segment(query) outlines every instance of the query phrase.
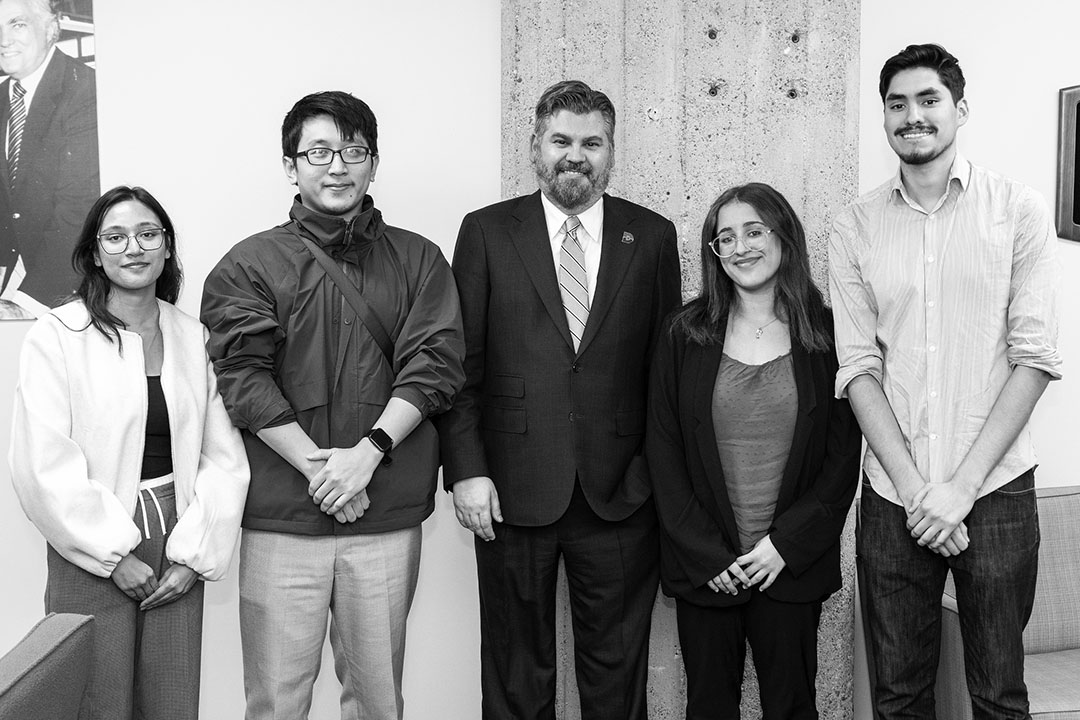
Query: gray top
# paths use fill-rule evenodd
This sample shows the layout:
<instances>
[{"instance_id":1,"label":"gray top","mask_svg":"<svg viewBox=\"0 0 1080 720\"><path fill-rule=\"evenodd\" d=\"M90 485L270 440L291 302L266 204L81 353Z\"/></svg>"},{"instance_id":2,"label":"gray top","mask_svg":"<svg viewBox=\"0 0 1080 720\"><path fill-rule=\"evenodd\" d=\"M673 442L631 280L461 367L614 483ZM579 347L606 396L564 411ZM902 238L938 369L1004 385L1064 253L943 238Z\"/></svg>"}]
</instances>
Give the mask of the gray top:
<instances>
[{"instance_id":1,"label":"gray top","mask_svg":"<svg viewBox=\"0 0 1080 720\"><path fill-rule=\"evenodd\" d=\"M783 473L791 446L797 413L798 401L791 356L789 352L761 365L747 365L723 354L713 391L712 413L717 446L725 478L727 493L733 509L739 533L742 553L748 552L767 534L773 518Z\"/></svg>"}]
</instances>

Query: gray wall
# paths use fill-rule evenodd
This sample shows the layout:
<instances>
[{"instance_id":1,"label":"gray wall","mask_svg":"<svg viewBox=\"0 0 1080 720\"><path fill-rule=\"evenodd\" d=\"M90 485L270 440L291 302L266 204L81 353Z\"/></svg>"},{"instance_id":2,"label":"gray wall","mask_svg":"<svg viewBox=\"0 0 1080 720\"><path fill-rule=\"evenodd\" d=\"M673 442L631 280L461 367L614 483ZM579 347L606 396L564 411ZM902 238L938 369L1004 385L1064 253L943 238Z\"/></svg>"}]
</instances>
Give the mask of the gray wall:
<instances>
[{"instance_id":1,"label":"gray wall","mask_svg":"<svg viewBox=\"0 0 1080 720\"><path fill-rule=\"evenodd\" d=\"M733 0L502 0L502 187L504 197L532 192L537 186L527 157L533 107L542 89L563 78L578 78L609 94L617 109L616 170L609 190L671 217L679 232L685 297L700 290L700 229L708 206L725 187L749 181L768 182L786 195L807 228L814 279L826 291L826 246L831 216L857 194L859 0L767 0L740 2ZM827 603L820 632L819 709L824 718L850 718L853 617L853 551L845 547L845 588ZM657 720L682 717L685 694L672 602L660 597L655 610L650 667L650 707ZM560 718L579 718L565 600L560 617ZM759 718L756 678L748 656L744 694L744 718Z\"/></svg>"}]
</instances>

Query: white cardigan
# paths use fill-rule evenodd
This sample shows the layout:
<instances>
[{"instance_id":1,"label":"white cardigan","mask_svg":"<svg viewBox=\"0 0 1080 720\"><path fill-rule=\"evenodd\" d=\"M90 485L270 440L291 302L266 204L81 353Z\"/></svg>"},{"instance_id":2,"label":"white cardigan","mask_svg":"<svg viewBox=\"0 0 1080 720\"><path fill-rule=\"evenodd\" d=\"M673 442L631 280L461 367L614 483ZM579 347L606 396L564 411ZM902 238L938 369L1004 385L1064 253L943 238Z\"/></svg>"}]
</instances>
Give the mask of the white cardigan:
<instances>
[{"instance_id":1,"label":"white cardigan","mask_svg":"<svg viewBox=\"0 0 1080 720\"><path fill-rule=\"evenodd\" d=\"M50 544L67 560L97 576L109 577L119 561L141 542L141 533L132 518L136 506L144 445L148 398L140 335L122 330L123 352L91 325L84 305L76 300L45 314L30 330L22 347L9 458L14 487L26 514ZM217 390L216 378L205 350L206 332L198 320L159 300L164 357L160 380L168 408L178 520L165 548L168 560L193 568L203 579L216 580L224 576L236 543L249 480L248 462L240 434L232 425Z\"/></svg>"}]
</instances>

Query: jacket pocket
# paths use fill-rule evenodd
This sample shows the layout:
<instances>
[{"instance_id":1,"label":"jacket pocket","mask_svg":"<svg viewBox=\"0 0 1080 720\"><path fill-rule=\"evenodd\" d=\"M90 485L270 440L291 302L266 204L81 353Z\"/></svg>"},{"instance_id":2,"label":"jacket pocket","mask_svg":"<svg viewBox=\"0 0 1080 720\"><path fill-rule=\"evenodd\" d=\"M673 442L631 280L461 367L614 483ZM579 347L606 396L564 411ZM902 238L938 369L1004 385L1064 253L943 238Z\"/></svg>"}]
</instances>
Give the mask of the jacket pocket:
<instances>
[{"instance_id":1,"label":"jacket pocket","mask_svg":"<svg viewBox=\"0 0 1080 720\"><path fill-rule=\"evenodd\" d=\"M493 431L522 434L527 431L526 412L524 408L507 408L487 405L483 407L481 421L484 429Z\"/></svg>"},{"instance_id":2,"label":"jacket pocket","mask_svg":"<svg viewBox=\"0 0 1080 720\"><path fill-rule=\"evenodd\" d=\"M644 433L645 423L645 410L628 410L626 411L617 411L615 417L617 435L622 436L640 435Z\"/></svg>"}]
</instances>

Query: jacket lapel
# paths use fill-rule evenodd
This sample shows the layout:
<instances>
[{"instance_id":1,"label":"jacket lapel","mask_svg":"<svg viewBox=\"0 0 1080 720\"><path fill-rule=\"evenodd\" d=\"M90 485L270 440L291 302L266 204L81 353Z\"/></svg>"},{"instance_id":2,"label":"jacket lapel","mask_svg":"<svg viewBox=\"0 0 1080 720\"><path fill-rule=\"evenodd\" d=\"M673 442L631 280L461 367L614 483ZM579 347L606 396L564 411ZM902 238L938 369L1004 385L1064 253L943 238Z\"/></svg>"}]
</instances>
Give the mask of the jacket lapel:
<instances>
[{"instance_id":1,"label":"jacket lapel","mask_svg":"<svg viewBox=\"0 0 1080 720\"><path fill-rule=\"evenodd\" d=\"M60 56L61 50L55 50L51 59L34 94L33 100L30 106L23 134L20 157L32 158L44 156L43 145L49 122L54 116L62 90L66 65ZM20 182L18 187L23 188L24 184Z\"/></svg>"},{"instance_id":2,"label":"jacket lapel","mask_svg":"<svg viewBox=\"0 0 1080 720\"><path fill-rule=\"evenodd\" d=\"M602 250L596 288L578 354L583 353L597 333L612 305L637 248L637 244L628 229L632 224L632 218L627 218L605 193L602 199L604 203L604 213L602 233Z\"/></svg>"},{"instance_id":3,"label":"jacket lapel","mask_svg":"<svg viewBox=\"0 0 1080 720\"><path fill-rule=\"evenodd\" d=\"M572 348L572 341L562 302L544 213L539 190L532 195L522 198L515 208L514 217L518 226L511 228L511 239L521 259L527 274L549 315L568 346Z\"/></svg>"},{"instance_id":4,"label":"jacket lapel","mask_svg":"<svg viewBox=\"0 0 1080 720\"><path fill-rule=\"evenodd\" d=\"M703 347L695 347L695 354L700 358L694 382L693 391L694 402L693 415L697 422L695 430L696 437L706 477L716 479L710 483L722 526L738 552L739 535L731 502L726 489L726 483L716 443L715 429L712 412L712 401L715 382L722 356L723 348L722 343Z\"/></svg>"},{"instance_id":5,"label":"jacket lapel","mask_svg":"<svg viewBox=\"0 0 1080 720\"><path fill-rule=\"evenodd\" d=\"M803 465L812 427L810 413L816 405L816 394L813 379L813 358L793 338L791 347L792 363L798 398L798 407L795 427L787 460L781 481L780 491L777 500L776 512L780 513L789 507L793 501L799 476Z\"/></svg>"}]
</instances>

